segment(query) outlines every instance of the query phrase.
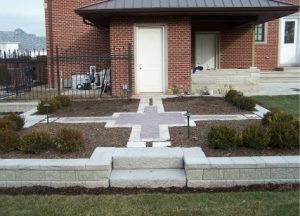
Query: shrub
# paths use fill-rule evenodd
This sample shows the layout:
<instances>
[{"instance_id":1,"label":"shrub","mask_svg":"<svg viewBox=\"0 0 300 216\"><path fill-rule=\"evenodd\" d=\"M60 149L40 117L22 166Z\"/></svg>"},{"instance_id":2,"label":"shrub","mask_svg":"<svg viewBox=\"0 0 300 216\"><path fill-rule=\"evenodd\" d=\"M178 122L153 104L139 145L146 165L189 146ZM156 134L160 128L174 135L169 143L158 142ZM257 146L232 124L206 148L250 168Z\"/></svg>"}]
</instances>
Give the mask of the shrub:
<instances>
[{"instance_id":1,"label":"shrub","mask_svg":"<svg viewBox=\"0 0 300 216\"><path fill-rule=\"evenodd\" d=\"M55 98L58 102L59 100L60 105L63 106L70 106L71 104L71 100L69 96L61 95L57 96Z\"/></svg>"},{"instance_id":2,"label":"shrub","mask_svg":"<svg viewBox=\"0 0 300 216\"><path fill-rule=\"evenodd\" d=\"M47 112L47 107L43 106L47 103L49 104L48 111L48 113L52 113L56 111L60 106L60 105L59 101L54 98L49 98L51 99L44 99L40 101L37 107L38 113L41 114L46 114Z\"/></svg>"},{"instance_id":3,"label":"shrub","mask_svg":"<svg viewBox=\"0 0 300 216\"><path fill-rule=\"evenodd\" d=\"M219 126L215 127L212 127L209 132L208 135L208 142L210 147L214 148L227 149L225 150L231 149L235 149L236 147L236 133L235 129L227 127L228 126Z\"/></svg>"},{"instance_id":4,"label":"shrub","mask_svg":"<svg viewBox=\"0 0 300 216\"><path fill-rule=\"evenodd\" d=\"M73 151L78 150L80 146L82 146L84 141L83 138L82 133L80 130L72 128L62 128L56 133L55 145L57 149L63 152L69 152Z\"/></svg>"},{"instance_id":5,"label":"shrub","mask_svg":"<svg viewBox=\"0 0 300 216\"><path fill-rule=\"evenodd\" d=\"M12 119L4 118L0 118L0 130L4 130L7 129L15 131L19 128L18 127L15 121L10 120Z\"/></svg>"},{"instance_id":6,"label":"shrub","mask_svg":"<svg viewBox=\"0 0 300 216\"><path fill-rule=\"evenodd\" d=\"M233 97L234 99L235 95L236 97L238 92L235 90L229 90L225 96L225 101L229 102L230 103L234 102L233 101Z\"/></svg>"},{"instance_id":7,"label":"shrub","mask_svg":"<svg viewBox=\"0 0 300 216\"><path fill-rule=\"evenodd\" d=\"M286 113L282 111L275 111L273 112L269 112L265 114L262 120L262 124L265 125L270 125L274 123L283 122L293 122L295 120L293 115L288 113Z\"/></svg>"},{"instance_id":8,"label":"shrub","mask_svg":"<svg viewBox=\"0 0 300 216\"><path fill-rule=\"evenodd\" d=\"M242 109L248 110L250 111L254 110L254 108L256 105L256 103L254 99L250 97L249 97L242 96L238 98L239 100L239 108Z\"/></svg>"},{"instance_id":9,"label":"shrub","mask_svg":"<svg viewBox=\"0 0 300 216\"><path fill-rule=\"evenodd\" d=\"M20 141L17 132L9 129L2 129L4 130L0 130L0 150L4 152L7 152L12 151L18 148L19 142Z\"/></svg>"},{"instance_id":10,"label":"shrub","mask_svg":"<svg viewBox=\"0 0 300 216\"><path fill-rule=\"evenodd\" d=\"M22 129L25 123L23 118L18 115L14 113L9 113L8 115L4 116L4 119L7 119L12 121L16 123L16 126L18 130Z\"/></svg>"},{"instance_id":11,"label":"shrub","mask_svg":"<svg viewBox=\"0 0 300 216\"><path fill-rule=\"evenodd\" d=\"M270 132L270 146L278 148L291 148L299 146L299 123L298 121L295 121L291 122L274 122L269 126Z\"/></svg>"},{"instance_id":12,"label":"shrub","mask_svg":"<svg viewBox=\"0 0 300 216\"><path fill-rule=\"evenodd\" d=\"M241 134L241 145L243 146L252 148L257 149L262 149L267 148L270 142L270 137L268 129L264 127L259 124L253 124L244 129L242 133Z\"/></svg>"},{"instance_id":13,"label":"shrub","mask_svg":"<svg viewBox=\"0 0 300 216\"><path fill-rule=\"evenodd\" d=\"M53 145L53 143L52 139L50 135L47 131L42 129L37 129L39 130L32 131L22 137L19 149L20 150L26 153L38 153L42 151L50 149Z\"/></svg>"}]
</instances>

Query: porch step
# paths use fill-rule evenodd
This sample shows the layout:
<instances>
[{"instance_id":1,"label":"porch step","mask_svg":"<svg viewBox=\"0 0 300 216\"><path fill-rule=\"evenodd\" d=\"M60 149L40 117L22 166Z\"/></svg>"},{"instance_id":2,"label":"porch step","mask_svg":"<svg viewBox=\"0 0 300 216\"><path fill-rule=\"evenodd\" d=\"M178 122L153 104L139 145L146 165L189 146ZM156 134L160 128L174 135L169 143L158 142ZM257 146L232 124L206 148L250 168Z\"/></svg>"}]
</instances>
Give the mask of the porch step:
<instances>
[{"instance_id":1,"label":"porch step","mask_svg":"<svg viewBox=\"0 0 300 216\"><path fill-rule=\"evenodd\" d=\"M136 169L138 170L132 169L122 170L113 170L110 177L110 187L129 188L148 188L169 187L186 187L186 175L184 169Z\"/></svg>"},{"instance_id":2,"label":"porch step","mask_svg":"<svg viewBox=\"0 0 300 216\"><path fill-rule=\"evenodd\" d=\"M300 67L294 66L296 67L281 67L275 68L275 71L282 71L286 72L291 71L295 71L299 72L300 71Z\"/></svg>"},{"instance_id":3,"label":"porch step","mask_svg":"<svg viewBox=\"0 0 300 216\"><path fill-rule=\"evenodd\" d=\"M263 83L296 83L300 82L300 71L272 71L268 72L261 72L260 77L260 82Z\"/></svg>"},{"instance_id":4,"label":"porch step","mask_svg":"<svg viewBox=\"0 0 300 216\"><path fill-rule=\"evenodd\" d=\"M113 169L183 169L183 153L182 149L178 148L167 148L163 147L151 148L142 148L136 147L138 148L126 148L116 149L113 155Z\"/></svg>"}]
</instances>

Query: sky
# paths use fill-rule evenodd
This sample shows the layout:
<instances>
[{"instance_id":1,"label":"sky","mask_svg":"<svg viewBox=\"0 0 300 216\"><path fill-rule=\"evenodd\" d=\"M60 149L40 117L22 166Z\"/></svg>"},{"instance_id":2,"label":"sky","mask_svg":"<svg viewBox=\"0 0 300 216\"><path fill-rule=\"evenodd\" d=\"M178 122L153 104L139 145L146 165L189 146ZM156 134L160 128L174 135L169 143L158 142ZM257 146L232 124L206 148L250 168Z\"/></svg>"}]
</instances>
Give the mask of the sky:
<instances>
[{"instance_id":1,"label":"sky","mask_svg":"<svg viewBox=\"0 0 300 216\"><path fill-rule=\"evenodd\" d=\"M0 0L0 31L13 31L18 28L22 29L27 33L32 33L38 36L45 36L45 25L44 4L44 0Z\"/></svg>"}]
</instances>

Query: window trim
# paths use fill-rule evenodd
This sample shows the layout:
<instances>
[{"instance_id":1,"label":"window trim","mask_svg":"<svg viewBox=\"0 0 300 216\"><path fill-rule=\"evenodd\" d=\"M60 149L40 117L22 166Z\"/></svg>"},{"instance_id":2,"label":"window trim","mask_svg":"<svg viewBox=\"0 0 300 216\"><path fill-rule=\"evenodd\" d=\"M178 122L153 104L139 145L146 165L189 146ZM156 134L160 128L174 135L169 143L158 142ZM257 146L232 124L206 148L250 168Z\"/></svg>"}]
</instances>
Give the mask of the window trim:
<instances>
[{"instance_id":1,"label":"window trim","mask_svg":"<svg viewBox=\"0 0 300 216\"><path fill-rule=\"evenodd\" d=\"M255 24L254 35L254 39L255 44L267 44L268 34L268 23L262 23L264 26L264 40L262 41L257 41L255 40L256 38L256 26Z\"/></svg>"}]
</instances>

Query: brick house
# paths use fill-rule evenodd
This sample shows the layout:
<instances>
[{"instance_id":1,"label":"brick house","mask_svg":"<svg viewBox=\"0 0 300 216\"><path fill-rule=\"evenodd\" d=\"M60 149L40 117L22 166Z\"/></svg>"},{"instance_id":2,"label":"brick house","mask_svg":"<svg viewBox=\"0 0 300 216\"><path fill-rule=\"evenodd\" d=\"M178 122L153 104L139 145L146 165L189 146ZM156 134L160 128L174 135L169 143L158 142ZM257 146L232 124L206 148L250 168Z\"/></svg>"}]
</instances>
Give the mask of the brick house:
<instances>
[{"instance_id":1,"label":"brick house","mask_svg":"<svg viewBox=\"0 0 300 216\"><path fill-rule=\"evenodd\" d=\"M103 0L99 1L87 0L70 0L66 1L54 0L45 0L46 12L46 28L48 53L54 53L54 46L64 49L75 48L92 52L108 53L116 49L120 50L128 48L128 42L133 45L132 77L128 78L128 65L117 65L112 59L111 66L112 84L113 94L117 95L121 92L124 84L132 83L131 87L134 94L147 92L188 91L197 91L205 88L209 88L221 91L231 86L247 91L254 91L259 77L259 70L271 70L280 66L292 66L299 65L299 17L297 16L298 6L294 5L298 1L248 0L210 0ZM199 73L192 73L195 66L200 66L204 69Z\"/></svg>"}]
</instances>

